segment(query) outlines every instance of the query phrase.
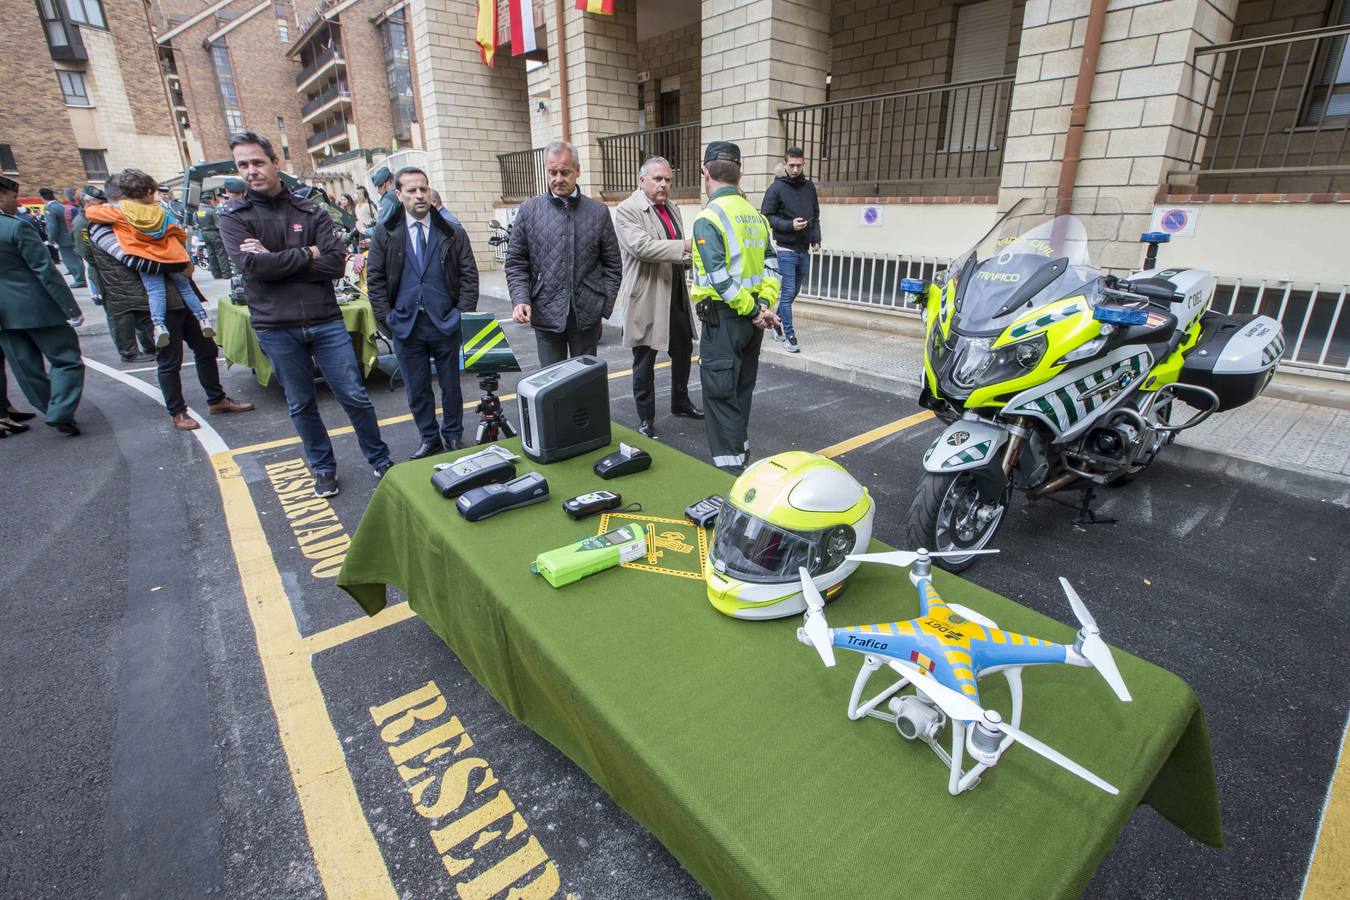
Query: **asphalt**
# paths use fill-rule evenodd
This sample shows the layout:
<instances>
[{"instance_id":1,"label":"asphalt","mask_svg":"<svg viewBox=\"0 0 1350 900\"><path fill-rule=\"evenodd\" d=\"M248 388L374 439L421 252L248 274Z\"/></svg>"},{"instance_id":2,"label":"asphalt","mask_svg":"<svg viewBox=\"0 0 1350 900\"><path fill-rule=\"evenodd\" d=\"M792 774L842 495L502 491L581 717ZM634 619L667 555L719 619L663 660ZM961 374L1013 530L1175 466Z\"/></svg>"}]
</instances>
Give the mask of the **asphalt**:
<instances>
[{"instance_id":1,"label":"asphalt","mask_svg":"<svg viewBox=\"0 0 1350 900\"><path fill-rule=\"evenodd\" d=\"M0 528L0 570L7 574L8 627L0 638L6 701L0 709L0 897L319 896L323 893L284 753L209 458L153 401L91 368L79 417L86 434L70 440L41 427L0 444L10 514ZM1145 807L1132 817L1087 890L1087 897L1297 897L1350 704L1343 674L1350 618L1343 600L1350 583L1350 510L1341 480L1246 459L1183 452L1163 456L1137 483L1105 496L1102 511L1120 524L1076 528L1070 511L1050 503L1016 503L996 542L1004 553L978 563L966 577L1051 616L1072 621L1054 577L1071 578L1113 644L1176 673L1197 691L1213 742L1228 850L1201 847ZM559 870L563 892L580 897L697 897L703 891L653 838L556 750L501 710L427 627L414 617L314 654L312 663L367 821L401 896L449 896L456 893L372 718L372 708L433 681ZM913 391L876 380L879 389L785 365L773 347L766 354L751 424L755 455L822 447L918 412ZM301 456L293 443L238 458L301 633L310 636L363 617L353 602L303 558L265 469ZM838 457L877 497L877 537L897 545L935 423L926 421ZM259 404L256 413L209 419L231 448L293 436L280 389L259 387L248 371L234 367L222 376L231 395ZM334 437L343 489L331 504L346 532L353 533L375 483L350 434ZM707 450L700 423L662 416L659 439L703 459ZM381 418L406 414L406 400L375 374L370 391ZM92 321L84 341L86 356L123 370L108 340ZM615 420L636 425L626 377L611 382ZM609 329L601 349L613 372L629 368L631 358ZM418 442L410 422L383 429L398 457ZM527 370L535 357L528 330L506 326ZM320 405L330 427L347 423L325 390ZM200 411L205 400L187 372L187 399ZM663 369L657 408L669 397ZM485 307L504 314L501 299L486 299ZM132 375L153 385L153 371Z\"/></svg>"}]
</instances>

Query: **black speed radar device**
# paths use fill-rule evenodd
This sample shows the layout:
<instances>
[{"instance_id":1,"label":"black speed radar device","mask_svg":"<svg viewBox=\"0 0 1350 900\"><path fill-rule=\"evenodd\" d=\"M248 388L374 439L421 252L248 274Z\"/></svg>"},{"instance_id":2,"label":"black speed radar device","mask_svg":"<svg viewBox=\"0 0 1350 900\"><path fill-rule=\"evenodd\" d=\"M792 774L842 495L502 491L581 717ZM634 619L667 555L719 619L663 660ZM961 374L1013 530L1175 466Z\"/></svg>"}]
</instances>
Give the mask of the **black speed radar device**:
<instances>
[{"instance_id":1,"label":"black speed radar device","mask_svg":"<svg viewBox=\"0 0 1350 900\"><path fill-rule=\"evenodd\" d=\"M611 441L607 364L596 356L581 356L566 360L520 380L517 385L522 451L532 460L545 464L570 458L608 445Z\"/></svg>"},{"instance_id":2,"label":"black speed radar device","mask_svg":"<svg viewBox=\"0 0 1350 900\"><path fill-rule=\"evenodd\" d=\"M457 511L468 521L478 521L500 512L545 501L549 495L548 485L544 476L537 472L529 472L503 484L491 484L471 489L460 496L456 501Z\"/></svg>"},{"instance_id":3,"label":"black speed radar device","mask_svg":"<svg viewBox=\"0 0 1350 900\"><path fill-rule=\"evenodd\" d=\"M504 437L509 438L515 436L515 430L502 411L500 400L496 393L500 385L500 373L520 371L519 363L509 344L501 327L492 313L466 312L461 315L462 355L462 369L465 374L476 376L483 395L476 408L479 418L475 436L478 444L490 443Z\"/></svg>"}]
</instances>

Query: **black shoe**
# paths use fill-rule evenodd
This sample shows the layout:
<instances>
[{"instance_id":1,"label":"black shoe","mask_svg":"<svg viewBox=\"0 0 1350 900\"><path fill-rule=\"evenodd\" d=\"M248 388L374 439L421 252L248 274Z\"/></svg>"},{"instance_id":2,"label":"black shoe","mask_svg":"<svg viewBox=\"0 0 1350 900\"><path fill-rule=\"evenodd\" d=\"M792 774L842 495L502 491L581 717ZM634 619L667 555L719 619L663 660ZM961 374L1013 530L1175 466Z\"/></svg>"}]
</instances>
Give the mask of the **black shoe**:
<instances>
[{"instance_id":1,"label":"black shoe","mask_svg":"<svg viewBox=\"0 0 1350 900\"><path fill-rule=\"evenodd\" d=\"M77 436L81 434L79 427L73 422L65 422L55 423L47 422L48 426L56 428L59 432L68 436Z\"/></svg>"},{"instance_id":2,"label":"black shoe","mask_svg":"<svg viewBox=\"0 0 1350 900\"><path fill-rule=\"evenodd\" d=\"M328 497L333 496L339 493L339 488L338 481L335 474L315 474L315 481L314 492L317 497Z\"/></svg>"},{"instance_id":3,"label":"black shoe","mask_svg":"<svg viewBox=\"0 0 1350 900\"><path fill-rule=\"evenodd\" d=\"M654 424L651 420L642 420L639 425L638 432L647 438L656 439L656 434Z\"/></svg>"},{"instance_id":4,"label":"black shoe","mask_svg":"<svg viewBox=\"0 0 1350 900\"><path fill-rule=\"evenodd\" d=\"M373 467L373 474L378 478L383 478L390 470L394 464L391 460L387 460Z\"/></svg>"},{"instance_id":5,"label":"black shoe","mask_svg":"<svg viewBox=\"0 0 1350 900\"><path fill-rule=\"evenodd\" d=\"M672 415L679 417L684 417L697 420L704 420L704 413L691 402L687 402L680 406L672 408Z\"/></svg>"},{"instance_id":6,"label":"black shoe","mask_svg":"<svg viewBox=\"0 0 1350 900\"><path fill-rule=\"evenodd\" d=\"M31 412L25 412L11 408L6 411L0 413L0 417L6 418L14 422L25 422L35 418L36 414Z\"/></svg>"},{"instance_id":7,"label":"black shoe","mask_svg":"<svg viewBox=\"0 0 1350 900\"><path fill-rule=\"evenodd\" d=\"M410 455L409 460L419 460L438 453L443 452L443 447L439 441L433 443L424 441L414 453Z\"/></svg>"},{"instance_id":8,"label":"black shoe","mask_svg":"<svg viewBox=\"0 0 1350 900\"><path fill-rule=\"evenodd\" d=\"M455 438L444 442L445 449L448 451L457 451L465 448L465 444L460 438Z\"/></svg>"}]
</instances>

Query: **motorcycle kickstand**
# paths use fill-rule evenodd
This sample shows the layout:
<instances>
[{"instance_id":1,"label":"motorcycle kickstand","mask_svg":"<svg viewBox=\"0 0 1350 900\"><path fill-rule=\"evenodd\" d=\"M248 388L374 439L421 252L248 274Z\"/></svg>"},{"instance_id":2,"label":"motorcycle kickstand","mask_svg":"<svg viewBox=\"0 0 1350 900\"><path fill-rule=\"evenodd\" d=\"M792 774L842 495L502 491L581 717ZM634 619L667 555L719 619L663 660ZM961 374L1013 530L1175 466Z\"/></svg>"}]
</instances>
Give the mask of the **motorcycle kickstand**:
<instances>
[{"instance_id":1,"label":"motorcycle kickstand","mask_svg":"<svg viewBox=\"0 0 1350 900\"><path fill-rule=\"evenodd\" d=\"M1118 520L1111 517L1100 517L1090 508L1095 492L1095 488L1090 486L1081 489L1080 500L1077 510L1079 514L1072 524L1076 527L1091 525L1117 524Z\"/></svg>"}]
</instances>

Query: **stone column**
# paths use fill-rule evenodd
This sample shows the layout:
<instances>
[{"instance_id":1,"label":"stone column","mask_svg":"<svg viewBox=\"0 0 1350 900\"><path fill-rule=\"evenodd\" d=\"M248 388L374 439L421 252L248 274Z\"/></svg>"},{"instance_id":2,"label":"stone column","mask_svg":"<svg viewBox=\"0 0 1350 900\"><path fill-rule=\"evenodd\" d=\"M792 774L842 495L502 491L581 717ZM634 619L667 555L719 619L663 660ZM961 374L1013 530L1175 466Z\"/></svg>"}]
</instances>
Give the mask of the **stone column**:
<instances>
[{"instance_id":1,"label":"stone column","mask_svg":"<svg viewBox=\"0 0 1350 900\"><path fill-rule=\"evenodd\" d=\"M581 187L593 197L600 197L603 172L599 138L636 131L638 125L637 84L636 0L617 0L614 15L591 14L576 9L572 3L567 3L565 23L571 138L581 157L582 168ZM552 83L557 84L556 61L550 46ZM636 171L631 184L636 185Z\"/></svg>"},{"instance_id":2,"label":"stone column","mask_svg":"<svg viewBox=\"0 0 1350 900\"><path fill-rule=\"evenodd\" d=\"M1075 199L1116 198L1124 214L1119 240L1098 262L1117 269L1138 265L1143 255L1137 236L1148 228L1156 199L1171 170L1186 166L1202 116L1204 78L1196 78L1190 65L1195 47L1229 40L1238 0L1173 0L1145 5L1115 0L1107 13L1074 191ZM1000 208L1007 208L1020 196L1054 196L1057 188L1087 22L1090 0L1028 0L1024 12L1019 61L1012 98L1000 193Z\"/></svg>"},{"instance_id":3,"label":"stone column","mask_svg":"<svg viewBox=\"0 0 1350 900\"><path fill-rule=\"evenodd\" d=\"M751 0L733 7L716 0L702 0L702 91L701 140L703 147L716 139L735 142L742 150L743 190L752 195L760 194L772 180L772 171L786 149L779 109L824 101L830 58L830 4L825 0Z\"/></svg>"},{"instance_id":4,"label":"stone column","mask_svg":"<svg viewBox=\"0 0 1350 900\"><path fill-rule=\"evenodd\" d=\"M492 250L483 239L501 193L498 154L531 148L531 139L524 60L499 51L492 69L483 64L475 40L476 4L468 0L428 0L407 6L410 15L432 186L440 191L444 202L463 222L472 240L479 267L495 267Z\"/></svg>"}]
</instances>

